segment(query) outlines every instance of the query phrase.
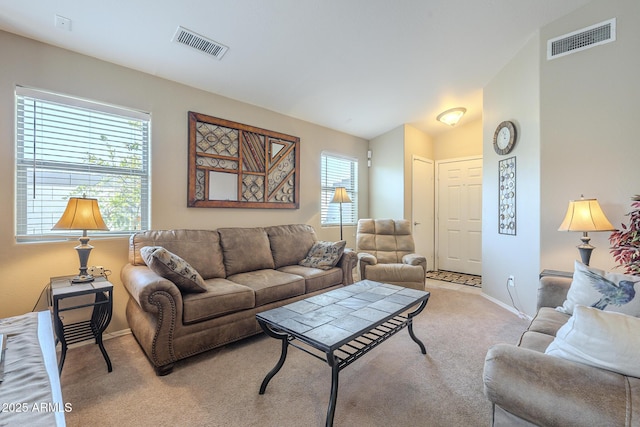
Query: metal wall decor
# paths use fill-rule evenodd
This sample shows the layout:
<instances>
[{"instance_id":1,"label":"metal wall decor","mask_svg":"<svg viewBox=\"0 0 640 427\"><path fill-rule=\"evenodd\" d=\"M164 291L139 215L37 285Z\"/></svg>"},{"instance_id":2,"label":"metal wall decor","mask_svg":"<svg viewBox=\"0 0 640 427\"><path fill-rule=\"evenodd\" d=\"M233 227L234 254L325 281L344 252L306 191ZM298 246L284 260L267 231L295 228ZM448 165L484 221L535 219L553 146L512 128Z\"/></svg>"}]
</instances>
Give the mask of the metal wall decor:
<instances>
[{"instance_id":1,"label":"metal wall decor","mask_svg":"<svg viewBox=\"0 0 640 427\"><path fill-rule=\"evenodd\" d=\"M499 161L499 234L516 235L516 156Z\"/></svg>"},{"instance_id":2,"label":"metal wall decor","mask_svg":"<svg viewBox=\"0 0 640 427\"><path fill-rule=\"evenodd\" d=\"M284 208L295 209L299 208L300 164L299 138L292 136L201 114L189 111L188 207L195 207Z\"/></svg>"}]
</instances>

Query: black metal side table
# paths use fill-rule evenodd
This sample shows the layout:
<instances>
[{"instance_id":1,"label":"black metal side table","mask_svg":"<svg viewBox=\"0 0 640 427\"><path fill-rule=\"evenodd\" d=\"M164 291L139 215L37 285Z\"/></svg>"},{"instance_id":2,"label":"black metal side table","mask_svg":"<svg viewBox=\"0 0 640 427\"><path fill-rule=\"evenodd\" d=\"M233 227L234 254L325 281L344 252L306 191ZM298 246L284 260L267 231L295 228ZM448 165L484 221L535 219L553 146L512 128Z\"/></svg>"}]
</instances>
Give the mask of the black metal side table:
<instances>
[{"instance_id":1,"label":"black metal side table","mask_svg":"<svg viewBox=\"0 0 640 427\"><path fill-rule=\"evenodd\" d=\"M102 334L109 324L112 316L113 300L113 286L105 277L97 277L93 282L77 284L71 284L71 277L52 278L50 283L52 303L53 319L57 338L61 342L62 350L58 366L59 374L61 374L65 359L68 345L91 339L96 341L107 364L108 372L112 372L112 364L102 342ZM90 319L67 324L63 323L60 313L67 311L80 309L86 307L93 307ZM95 295L93 303L84 298L80 302L68 304L61 308L59 303L64 299L78 297L87 295Z\"/></svg>"}]
</instances>

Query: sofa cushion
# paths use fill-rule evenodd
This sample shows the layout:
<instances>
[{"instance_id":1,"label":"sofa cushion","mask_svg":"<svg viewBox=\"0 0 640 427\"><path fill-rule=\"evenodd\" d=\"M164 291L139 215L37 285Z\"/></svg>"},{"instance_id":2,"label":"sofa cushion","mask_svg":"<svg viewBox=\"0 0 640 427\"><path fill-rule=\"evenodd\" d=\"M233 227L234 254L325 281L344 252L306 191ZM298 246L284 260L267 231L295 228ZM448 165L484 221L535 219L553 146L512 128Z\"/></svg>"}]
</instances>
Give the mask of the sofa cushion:
<instances>
[{"instance_id":1,"label":"sofa cushion","mask_svg":"<svg viewBox=\"0 0 640 427\"><path fill-rule=\"evenodd\" d=\"M250 288L255 292L255 306L258 307L269 303L304 294L305 290L305 281L303 277L275 270L267 269L263 269L229 276L227 279Z\"/></svg>"},{"instance_id":2,"label":"sofa cushion","mask_svg":"<svg viewBox=\"0 0 640 427\"><path fill-rule=\"evenodd\" d=\"M183 322L186 324L194 323L247 309L252 309L255 305L255 298L253 290L247 287L225 279L216 278L205 281L206 293L188 294L183 296Z\"/></svg>"},{"instance_id":3,"label":"sofa cushion","mask_svg":"<svg viewBox=\"0 0 640 427\"><path fill-rule=\"evenodd\" d=\"M342 240L337 242L331 242L319 241L315 242L304 259L301 260L298 264L302 266L326 270L333 268L338 262L344 251L346 245L346 241Z\"/></svg>"},{"instance_id":4,"label":"sofa cushion","mask_svg":"<svg viewBox=\"0 0 640 427\"><path fill-rule=\"evenodd\" d=\"M518 346L524 348L542 353L544 353L555 337L554 335L550 335L534 331L527 331L523 333L518 343Z\"/></svg>"},{"instance_id":5,"label":"sofa cushion","mask_svg":"<svg viewBox=\"0 0 640 427\"><path fill-rule=\"evenodd\" d=\"M421 266L417 266L402 264L378 264L374 265L366 265L366 279L386 283L395 283L414 282L420 284L424 287L424 278L425 274L424 270Z\"/></svg>"},{"instance_id":6,"label":"sofa cushion","mask_svg":"<svg viewBox=\"0 0 640 427\"><path fill-rule=\"evenodd\" d=\"M549 307L541 307L532 321L528 329L529 331L543 333L555 337L557 331L567 322L570 317L570 315L563 313Z\"/></svg>"},{"instance_id":7,"label":"sofa cushion","mask_svg":"<svg viewBox=\"0 0 640 427\"><path fill-rule=\"evenodd\" d=\"M203 279L197 271L187 262L180 257L159 246L146 246L140 249L140 253L148 267L157 274L173 282L182 292L205 292L206 288Z\"/></svg>"},{"instance_id":8,"label":"sofa cushion","mask_svg":"<svg viewBox=\"0 0 640 427\"><path fill-rule=\"evenodd\" d=\"M572 314L574 306L579 305L589 306L608 311L619 312L635 316L640 316L640 296L636 296L635 284L640 281L640 277L636 276L610 272L587 266L575 260L573 279L565 301L562 306L557 308L561 312ZM640 294L640 287L638 293Z\"/></svg>"},{"instance_id":9,"label":"sofa cushion","mask_svg":"<svg viewBox=\"0 0 640 427\"><path fill-rule=\"evenodd\" d=\"M267 227L266 230L269 240L276 270L284 266L295 265L305 257L317 239L314 229L310 225L302 224L295 224L291 225L284 225Z\"/></svg>"},{"instance_id":10,"label":"sofa cushion","mask_svg":"<svg viewBox=\"0 0 640 427\"><path fill-rule=\"evenodd\" d=\"M292 265L283 267L277 270L282 272L302 276L305 280L305 293L310 293L342 283L342 269L336 267L329 270L324 270L315 268L311 268L298 265Z\"/></svg>"},{"instance_id":11,"label":"sofa cushion","mask_svg":"<svg viewBox=\"0 0 640 427\"><path fill-rule=\"evenodd\" d=\"M274 269L274 263L268 236L264 228L224 228L218 229L221 244L224 256L224 263L227 275L230 276L241 273L264 269Z\"/></svg>"},{"instance_id":12,"label":"sofa cushion","mask_svg":"<svg viewBox=\"0 0 640 427\"><path fill-rule=\"evenodd\" d=\"M558 332L554 340L544 353L554 356L600 368L626 375L640 378L640 333L640 318L614 312L606 312L595 308L577 305L571 318Z\"/></svg>"},{"instance_id":13,"label":"sofa cushion","mask_svg":"<svg viewBox=\"0 0 640 427\"><path fill-rule=\"evenodd\" d=\"M161 246L179 256L193 266L204 279L226 277L219 234L214 230L150 230L132 234L129 243L129 262L134 265L145 265L139 250L145 246Z\"/></svg>"}]
</instances>

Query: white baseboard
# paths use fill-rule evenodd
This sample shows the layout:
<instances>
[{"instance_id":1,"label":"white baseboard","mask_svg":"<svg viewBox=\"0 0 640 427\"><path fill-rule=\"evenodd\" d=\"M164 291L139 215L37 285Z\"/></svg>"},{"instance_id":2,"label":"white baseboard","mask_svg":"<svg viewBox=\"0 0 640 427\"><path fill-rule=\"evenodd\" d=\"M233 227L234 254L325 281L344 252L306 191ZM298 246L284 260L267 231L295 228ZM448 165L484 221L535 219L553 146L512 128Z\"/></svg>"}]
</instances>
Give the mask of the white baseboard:
<instances>
[{"instance_id":1,"label":"white baseboard","mask_svg":"<svg viewBox=\"0 0 640 427\"><path fill-rule=\"evenodd\" d=\"M527 319L525 320L532 321L532 317L499 300L495 298L490 296L483 292L483 293L480 294L485 298L499 306L514 314L522 319Z\"/></svg>"}]
</instances>

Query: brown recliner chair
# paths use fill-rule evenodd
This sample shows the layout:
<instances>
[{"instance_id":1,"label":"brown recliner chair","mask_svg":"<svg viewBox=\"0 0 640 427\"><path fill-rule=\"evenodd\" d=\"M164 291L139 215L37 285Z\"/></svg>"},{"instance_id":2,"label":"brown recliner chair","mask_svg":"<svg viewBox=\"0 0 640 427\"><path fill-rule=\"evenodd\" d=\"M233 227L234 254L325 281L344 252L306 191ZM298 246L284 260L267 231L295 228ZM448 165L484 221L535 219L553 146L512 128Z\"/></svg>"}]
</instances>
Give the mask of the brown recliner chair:
<instances>
[{"instance_id":1,"label":"brown recliner chair","mask_svg":"<svg viewBox=\"0 0 640 427\"><path fill-rule=\"evenodd\" d=\"M359 219L356 238L356 249L359 261L361 279L365 279L423 290L425 286L425 280L427 268L425 257L414 253L415 246L411 231L410 221L403 219L399 220L387 219Z\"/></svg>"}]
</instances>

